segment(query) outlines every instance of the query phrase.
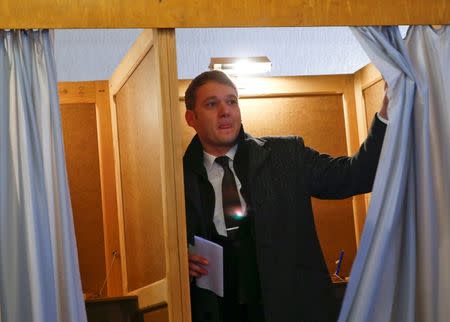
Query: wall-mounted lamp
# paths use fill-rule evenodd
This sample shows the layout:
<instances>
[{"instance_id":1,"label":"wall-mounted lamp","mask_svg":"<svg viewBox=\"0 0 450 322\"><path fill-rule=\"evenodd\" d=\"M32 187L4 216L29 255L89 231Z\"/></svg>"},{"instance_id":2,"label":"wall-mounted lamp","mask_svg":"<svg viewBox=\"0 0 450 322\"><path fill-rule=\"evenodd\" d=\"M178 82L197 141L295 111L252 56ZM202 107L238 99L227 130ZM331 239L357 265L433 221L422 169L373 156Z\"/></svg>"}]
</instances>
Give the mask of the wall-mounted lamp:
<instances>
[{"instance_id":1,"label":"wall-mounted lamp","mask_svg":"<svg viewBox=\"0 0 450 322\"><path fill-rule=\"evenodd\" d=\"M264 56L265 57L250 57L246 58L226 57L213 57L210 62L209 69L212 70L221 70L230 75L236 76L240 75L244 75L261 74L269 72L271 69L271 62L268 57Z\"/></svg>"}]
</instances>

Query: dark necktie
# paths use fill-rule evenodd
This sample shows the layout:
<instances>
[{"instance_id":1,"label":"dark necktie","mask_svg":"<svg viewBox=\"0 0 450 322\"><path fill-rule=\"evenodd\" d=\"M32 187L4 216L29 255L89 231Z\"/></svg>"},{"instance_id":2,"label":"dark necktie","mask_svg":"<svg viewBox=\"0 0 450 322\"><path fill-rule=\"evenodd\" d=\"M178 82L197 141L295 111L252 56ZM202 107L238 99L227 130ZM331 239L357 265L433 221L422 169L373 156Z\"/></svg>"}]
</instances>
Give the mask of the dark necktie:
<instances>
[{"instance_id":1,"label":"dark necktie","mask_svg":"<svg viewBox=\"0 0 450 322\"><path fill-rule=\"evenodd\" d=\"M242 206L239 197L235 180L234 175L229 167L229 158L226 156L222 156L215 159L215 161L223 167L224 171L224 175L222 181L222 195L223 211L227 230L239 227L240 223L245 216L242 210Z\"/></svg>"}]
</instances>

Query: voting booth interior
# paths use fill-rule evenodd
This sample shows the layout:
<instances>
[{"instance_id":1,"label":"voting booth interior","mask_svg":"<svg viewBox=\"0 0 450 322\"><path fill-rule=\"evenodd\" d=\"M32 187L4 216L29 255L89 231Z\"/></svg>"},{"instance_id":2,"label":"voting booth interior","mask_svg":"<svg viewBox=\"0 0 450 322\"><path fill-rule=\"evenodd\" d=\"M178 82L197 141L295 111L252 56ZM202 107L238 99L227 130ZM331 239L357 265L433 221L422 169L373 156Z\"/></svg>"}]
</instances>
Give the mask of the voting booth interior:
<instances>
[{"instance_id":1,"label":"voting booth interior","mask_svg":"<svg viewBox=\"0 0 450 322\"><path fill-rule=\"evenodd\" d=\"M137 296L140 310L145 312L144 319L182 321L182 312L189 312L185 226L181 158L194 133L184 122L184 92L190 80L177 80L173 30L147 30L141 35L108 81L59 83L59 90L67 164L74 215L83 291L88 298L131 295ZM367 130L382 101L384 84L379 73L371 64L353 74L312 76L235 78L240 92L240 105L245 129L254 136L271 135L298 135L303 137L306 144L322 152L337 156L353 154L367 135ZM320 241L330 274L334 274L341 250L345 252L339 276L348 277L363 226L369 196L358 196L350 199L334 201L313 200L315 219ZM168 133L168 127L175 132Z\"/></svg>"},{"instance_id":2,"label":"voting booth interior","mask_svg":"<svg viewBox=\"0 0 450 322\"><path fill-rule=\"evenodd\" d=\"M135 295L145 321L190 321L189 286L187 276L187 254L185 234L183 185L181 159L190 133L180 118L182 107L182 94L186 83L177 81L176 62L173 29L156 29L145 31L109 81L66 83L59 84L59 89L67 163L80 263L83 290L88 297ZM230 4L228 0L218 0L212 7L210 1L122 1L111 5L111 1L100 1L82 6L73 1L29 0L26 5L19 1L7 0L0 3L0 28L143 28L315 26L441 24L449 23L450 14L445 1L389 1L349 0L344 7L341 2L326 0L311 5L310 1L288 1L281 7L277 3L252 0ZM325 152L354 152L365 137L368 125L382 98L383 83L378 72L369 66L351 75L286 78L263 80L273 85L282 80L283 87L243 93L241 104L248 131L255 135L272 134L271 130L257 117L252 121L254 110L259 109L268 114L294 113L276 118L279 124L305 137L307 143ZM343 204L326 207L315 201L315 218L330 274L334 269L339 250L345 250L342 276L346 277L361 234L369 197L363 195ZM297 113L312 121L320 120L322 133L332 133L337 140L336 146L328 146L324 134L314 134L314 128L297 119ZM336 228L322 224L343 217ZM331 115L311 114L312 106ZM305 84L318 81L319 86L295 87L300 83ZM273 98L280 109L267 103ZM120 316L113 312L112 319ZM341 230L347 235L338 235Z\"/></svg>"}]
</instances>

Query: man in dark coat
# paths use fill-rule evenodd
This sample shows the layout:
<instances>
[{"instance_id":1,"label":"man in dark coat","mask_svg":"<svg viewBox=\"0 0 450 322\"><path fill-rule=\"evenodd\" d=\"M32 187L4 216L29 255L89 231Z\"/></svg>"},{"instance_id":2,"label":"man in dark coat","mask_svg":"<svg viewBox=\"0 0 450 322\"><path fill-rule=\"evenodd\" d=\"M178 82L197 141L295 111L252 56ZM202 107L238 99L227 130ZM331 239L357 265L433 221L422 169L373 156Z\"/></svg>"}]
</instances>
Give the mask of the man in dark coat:
<instances>
[{"instance_id":1,"label":"man in dark coat","mask_svg":"<svg viewBox=\"0 0 450 322\"><path fill-rule=\"evenodd\" d=\"M387 98L372 125L370 133L358 152L352 157L333 158L308 148L299 137L276 137L254 138L243 131L236 87L224 73L217 71L209 71L197 76L191 83L186 92L186 122L198 132L187 149L184 158L184 167L188 242L193 245L195 235L217 242L224 247L224 298L220 297L208 290L195 286L195 278L207 274L209 260L197 254L189 254L189 272L192 279L191 296L193 322L294 322L335 321L338 313L334 304L329 274L321 250L315 228L310 198L339 199L371 191L384 136L386 126L379 118L386 119ZM227 155L242 205L242 221L233 228L228 228L225 218L225 197L221 191L221 180L227 170L216 163L214 158Z\"/></svg>"}]
</instances>

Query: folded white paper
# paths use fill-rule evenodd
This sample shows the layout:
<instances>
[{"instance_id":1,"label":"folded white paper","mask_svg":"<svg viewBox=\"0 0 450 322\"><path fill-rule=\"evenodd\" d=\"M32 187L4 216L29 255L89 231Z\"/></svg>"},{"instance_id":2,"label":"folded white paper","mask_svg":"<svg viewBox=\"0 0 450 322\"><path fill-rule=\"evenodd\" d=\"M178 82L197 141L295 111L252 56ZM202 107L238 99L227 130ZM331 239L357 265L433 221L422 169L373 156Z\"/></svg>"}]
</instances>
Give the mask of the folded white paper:
<instances>
[{"instance_id":1,"label":"folded white paper","mask_svg":"<svg viewBox=\"0 0 450 322\"><path fill-rule=\"evenodd\" d=\"M208 265L204 267L208 271L208 275L201 276L196 278L196 283L197 287L209 290L213 292L217 295L223 297L223 250L222 246L200 237L195 236L195 245L190 248L190 253L202 256L208 260Z\"/></svg>"}]
</instances>

